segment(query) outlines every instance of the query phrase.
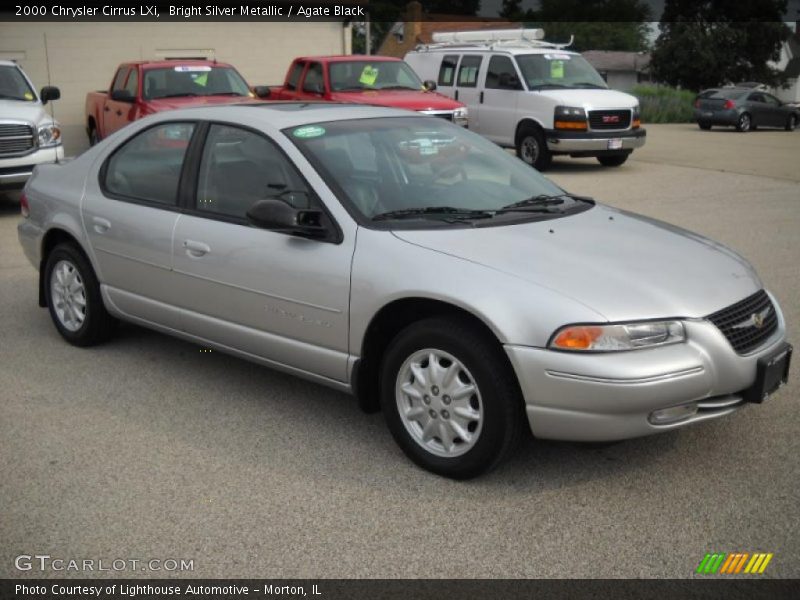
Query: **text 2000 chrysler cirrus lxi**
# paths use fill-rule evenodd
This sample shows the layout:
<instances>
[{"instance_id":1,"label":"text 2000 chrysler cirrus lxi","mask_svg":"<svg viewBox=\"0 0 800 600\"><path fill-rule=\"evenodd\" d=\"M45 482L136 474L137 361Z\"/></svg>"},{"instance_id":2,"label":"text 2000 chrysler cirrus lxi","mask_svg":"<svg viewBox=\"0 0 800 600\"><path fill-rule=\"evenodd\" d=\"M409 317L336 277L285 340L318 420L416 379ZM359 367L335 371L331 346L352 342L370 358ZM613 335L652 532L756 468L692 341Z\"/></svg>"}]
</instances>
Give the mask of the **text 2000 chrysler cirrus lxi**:
<instances>
[{"instance_id":1,"label":"text 2000 chrysler cirrus lxi","mask_svg":"<svg viewBox=\"0 0 800 600\"><path fill-rule=\"evenodd\" d=\"M744 258L722 245L671 225L569 194L494 144L443 119L376 107L298 103L193 108L160 114L135 122L67 164L38 167L26 188L18 236L29 259L40 271L40 303L48 308L58 332L70 343L84 347L108 338L116 318L137 323L356 394L365 410L381 408L395 440L409 457L424 468L449 477L468 478L489 470L509 454L527 427L540 438L582 441L609 441L657 433L727 415L748 404L760 403L786 381L791 354L779 305Z\"/></svg>"}]
</instances>

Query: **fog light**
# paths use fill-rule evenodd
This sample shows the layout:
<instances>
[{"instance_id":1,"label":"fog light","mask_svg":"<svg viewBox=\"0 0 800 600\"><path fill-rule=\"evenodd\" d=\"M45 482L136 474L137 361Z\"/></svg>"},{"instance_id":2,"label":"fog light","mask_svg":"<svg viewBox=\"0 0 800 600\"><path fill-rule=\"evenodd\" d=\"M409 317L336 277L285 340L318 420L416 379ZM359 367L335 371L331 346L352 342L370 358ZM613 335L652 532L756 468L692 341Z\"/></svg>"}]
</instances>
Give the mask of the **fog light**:
<instances>
[{"instance_id":1,"label":"fog light","mask_svg":"<svg viewBox=\"0 0 800 600\"><path fill-rule=\"evenodd\" d=\"M650 423L654 425L665 425L681 421L694 415L698 412L698 407L696 403L691 403L659 410L652 412L649 417Z\"/></svg>"}]
</instances>

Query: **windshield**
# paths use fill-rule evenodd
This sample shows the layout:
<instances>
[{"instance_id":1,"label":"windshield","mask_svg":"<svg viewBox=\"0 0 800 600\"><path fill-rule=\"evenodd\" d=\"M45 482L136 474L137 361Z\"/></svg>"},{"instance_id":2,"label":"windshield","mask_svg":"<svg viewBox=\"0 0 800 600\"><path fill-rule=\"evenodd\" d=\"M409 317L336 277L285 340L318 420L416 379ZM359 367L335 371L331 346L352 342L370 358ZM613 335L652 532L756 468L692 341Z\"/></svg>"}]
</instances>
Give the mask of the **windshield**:
<instances>
[{"instance_id":1,"label":"windshield","mask_svg":"<svg viewBox=\"0 0 800 600\"><path fill-rule=\"evenodd\" d=\"M564 191L519 159L482 137L444 120L432 117L395 117L327 122L287 129L283 132L296 144L328 182L363 219L374 221L418 220L443 221L465 218L479 218L487 222L513 217L559 213L588 206L586 202L565 195Z\"/></svg>"},{"instance_id":2,"label":"windshield","mask_svg":"<svg viewBox=\"0 0 800 600\"><path fill-rule=\"evenodd\" d=\"M329 66L330 87L334 91L377 89L408 89L418 91L422 89L422 83L415 73L404 61L380 61L372 62L366 61L331 62Z\"/></svg>"},{"instance_id":3,"label":"windshield","mask_svg":"<svg viewBox=\"0 0 800 600\"><path fill-rule=\"evenodd\" d=\"M250 90L244 80L235 69L228 67L194 66L176 65L176 67L149 69L144 72L144 79L143 94L145 99L153 99L186 96L209 96L216 95L249 96Z\"/></svg>"},{"instance_id":4,"label":"windshield","mask_svg":"<svg viewBox=\"0 0 800 600\"><path fill-rule=\"evenodd\" d=\"M529 89L554 88L592 88L607 89L607 84L600 75L584 58L579 55L553 51L553 53L518 55L516 59Z\"/></svg>"},{"instance_id":5,"label":"windshield","mask_svg":"<svg viewBox=\"0 0 800 600\"><path fill-rule=\"evenodd\" d=\"M35 102L37 98L35 92L30 86L20 69L15 66L4 65L0 67L0 98L14 100Z\"/></svg>"}]
</instances>

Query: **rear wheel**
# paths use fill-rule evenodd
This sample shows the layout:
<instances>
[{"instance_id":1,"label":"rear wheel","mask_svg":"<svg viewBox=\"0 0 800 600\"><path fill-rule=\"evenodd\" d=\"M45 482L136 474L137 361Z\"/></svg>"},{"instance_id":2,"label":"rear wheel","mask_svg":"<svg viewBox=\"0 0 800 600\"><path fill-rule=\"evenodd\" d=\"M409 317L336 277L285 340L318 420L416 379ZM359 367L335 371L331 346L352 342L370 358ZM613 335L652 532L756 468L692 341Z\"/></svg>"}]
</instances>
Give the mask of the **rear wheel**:
<instances>
[{"instance_id":1,"label":"rear wheel","mask_svg":"<svg viewBox=\"0 0 800 600\"><path fill-rule=\"evenodd\" d=\"M752 122L751 117L748 113L744 113L737 119L736 129L741 132L745 132L750 131L752 127Z\"/></svg>"},{"instance_id":2,"label":"rear wheel","mask_svg":"<svg viewBox=\"0 0 800 600\"><path fill-rule=\"evenodd\" d=\"M115 320L106 310L102 300L98 281L90 264L83 254L73 244L65 243L57 245L50 253L46 262L44 277L46 300L51 317L58 331L65 340L76 346L89 346L106 340L112 332Z\"/></svg>"},{"instance_id":3,"label":"rear wheel","mask_svg":"<svg viewBox=\"0 0 800 600\"><path fill-rule=\"evenodd\" d=\"M99 137L95 126L90 126L88 134L89 142L90 146L96 145L99 141Z\"/></svg>"},{"instance_id":4,"label":"rear wheel","mask_svg":"<svg viewBox=\"0 0 800 600\"><path fill-rule=\"evenodd\" d=\"M381 404L388 426L395 440L408 457L418 465L437 474L456 479L472 478L495 467L511 452L520 438L525 422L523 404L514 373L502 354L496 341L463 319L425 319L406 328L393 340L384 358L381 375Z\"/></svg>"},{"instance_id":5,"label":"rear wheel","mask_svg":"<svg viewBox=\"0 0 800 600\"><path fill-rule=\"evenodd\" d=\"M699 122L698 125L700 129L705 130L710 130L712 127L711 123L705 122Z\"/></svg>"},{"instance_id":6,"label":"rear wheel","mask_svg":"<svg viewBox=\"0 0 800 600\"><path fill-rule=\"evenodd\" d=\"M788 131L794 131L797 125L797 116L793 114L788 117L787 122L785 126L785 130Z\"/></svg>"},{"instance_id":7,"label":"rear wheel","mask_svg":"<svg viewBox=\"0 0 800 600\"><path fill-rule=\"evenodd\" d=\"M552 164L552 155L547 147L543 133L540 129L530 126L526 126L519 132L516 150L518 157L528 164L540 171L546 170Z\"/></svg>"},{"instance_id":8,"label":"rear wheel","mask_svg":"<svg viewBox=\"0 0 800 600\"><path fill-rule=\"evenodd\" d=\"M603 166L612 167L616 167L620 166L626 162L628 158L630 153L626 153L619 155L614 155L598 156L597 159Z\"/></svg>"}]
</instances>

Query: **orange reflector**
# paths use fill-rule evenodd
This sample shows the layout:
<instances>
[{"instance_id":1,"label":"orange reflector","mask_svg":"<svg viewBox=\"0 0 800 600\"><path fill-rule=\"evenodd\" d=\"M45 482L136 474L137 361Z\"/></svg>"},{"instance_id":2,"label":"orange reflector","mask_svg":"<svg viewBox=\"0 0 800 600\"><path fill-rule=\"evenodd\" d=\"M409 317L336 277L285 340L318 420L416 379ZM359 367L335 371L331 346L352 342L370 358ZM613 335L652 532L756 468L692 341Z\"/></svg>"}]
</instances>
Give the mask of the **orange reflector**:
<instances>
[{"instance_id":1,"label":"orange reflector","mask_svg":"<svg viewBox=\"0 0 800 600\"><path fill-rule=\"evenodd\" d=\"M641 121L638 119L634 119L633 121L632 128L637 129L635 128L639 128L641 125Z\"/></svg>"},{"instance_id":2,"label":"orange reflector","mask_svg":"<svg viewBox=\"0 0 800 600\"><path fill-rule=\"evenodd\" d=\"M585 121L555 121L554 128L556 129L587 130L587 125Z\"/></svg>"},{"instance_id":3,"label":"orange reflector","mask_svg":"<svg viewBox=\"0 0 800 600\"><path fill-rule=\"evenodd\" d=\"M558 334L553 342L554 347L566 349L589 349L595 340L599 338L602 334L602 328L594 326L574 326L563 330Z\"/></svg>"}]
</instances>

